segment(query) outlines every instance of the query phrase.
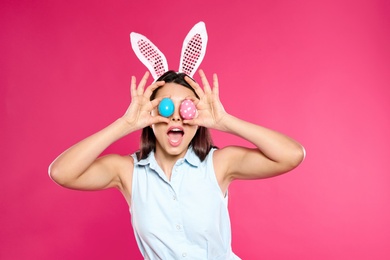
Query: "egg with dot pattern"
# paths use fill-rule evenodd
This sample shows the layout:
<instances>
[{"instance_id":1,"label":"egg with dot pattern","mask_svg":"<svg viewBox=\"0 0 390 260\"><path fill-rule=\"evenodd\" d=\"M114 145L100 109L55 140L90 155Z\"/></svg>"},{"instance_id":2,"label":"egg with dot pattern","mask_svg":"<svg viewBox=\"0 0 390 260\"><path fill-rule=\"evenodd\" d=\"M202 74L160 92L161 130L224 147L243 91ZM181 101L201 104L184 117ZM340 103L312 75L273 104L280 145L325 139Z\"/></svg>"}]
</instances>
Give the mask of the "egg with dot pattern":
<instances>
[{"instance_id":1,"label":"egg with dot pattern","mask_svg":"<svg viewBox=\"0 0 390 260\"><path fill-rule=\"evenodd\" d=\"M192 119L196 116L196 112L197 112L195 104L191 101L191 100L187 99L183 101L180 106L180 111L179 111L181 116L184 120L188 120Z\"/></svg>"}]
</instances>

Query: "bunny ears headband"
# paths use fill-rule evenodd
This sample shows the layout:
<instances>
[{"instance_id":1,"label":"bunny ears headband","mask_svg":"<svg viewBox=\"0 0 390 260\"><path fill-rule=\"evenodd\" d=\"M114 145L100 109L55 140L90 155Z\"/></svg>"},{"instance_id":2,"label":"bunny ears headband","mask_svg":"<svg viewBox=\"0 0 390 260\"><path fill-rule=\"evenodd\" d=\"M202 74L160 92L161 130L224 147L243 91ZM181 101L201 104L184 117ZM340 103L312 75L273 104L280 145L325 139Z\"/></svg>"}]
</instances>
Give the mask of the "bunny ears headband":
<instances>
[{"instance_id":1,"label":"bunny ears headband","mask_svg":"<svg viewBox=\"0 0 390 260\"><path fill-rule=\"evenodd\" d=\"M178 72L182 72L192 77L201 63L204 57L208 38L204 22L199 22L191 29L185 38L182 48L179 68ZM168 71L168 63L163 53L148 39L144 36L133 31L130 35L130 39L133 50L138 58L148 69L155 80Z\"/></svg>"}]
</instances>

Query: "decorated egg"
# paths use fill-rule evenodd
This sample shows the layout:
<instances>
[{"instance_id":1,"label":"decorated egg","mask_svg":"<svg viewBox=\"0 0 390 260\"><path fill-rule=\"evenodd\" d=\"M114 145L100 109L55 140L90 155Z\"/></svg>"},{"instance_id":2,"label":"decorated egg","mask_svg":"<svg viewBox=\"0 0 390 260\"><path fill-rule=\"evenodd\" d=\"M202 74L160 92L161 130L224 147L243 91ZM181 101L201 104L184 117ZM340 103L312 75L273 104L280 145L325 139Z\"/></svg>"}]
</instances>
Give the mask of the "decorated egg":
<instances>
[{"instance_id":1,"label":"decorated egg","mask_svg":"<svg viewBox=\"0 0 390 260\"><path fill-rule=\"evenodd\" d=\"M171 116L174 112L174 105L173 101L169 98L163 98L159 104L158 107L159 114L162 116L167 117Z\"/></svg>"},{"instance_id":2,"label":"decorated egg","mask_svg":"<svg viewBox=\"0 0 390 260\"><path fill-rule=\"evenodd\" d=\"M180 106L180 110L179 111L181 116L184 120L188 120L192 119L196 116L196 112L197 112L195 104L191 101L191 100L187 99L183 101Z\"/></svg>"}]
</instances>

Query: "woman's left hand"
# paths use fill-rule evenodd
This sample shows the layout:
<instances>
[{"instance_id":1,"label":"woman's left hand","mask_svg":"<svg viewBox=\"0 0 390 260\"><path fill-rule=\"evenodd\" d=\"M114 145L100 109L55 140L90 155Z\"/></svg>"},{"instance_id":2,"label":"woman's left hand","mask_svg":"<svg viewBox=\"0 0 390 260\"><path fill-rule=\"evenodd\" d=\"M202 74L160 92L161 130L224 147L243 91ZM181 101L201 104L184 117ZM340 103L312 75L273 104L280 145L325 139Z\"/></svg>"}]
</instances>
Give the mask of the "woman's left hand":
<instances>
[{"instance_id":1,"label":"woman's left hand","mask_svg":"<svg viewBox=\"0 0 390 260\"><path fill-rule=\"evenodd\" d=\"M203 89L194 81L190 78L186 76L186 81L190 84L195 91L198 96L199 96L199 100L194 100L196 107L198 111L198 115L194 119L190 120L184 120L183 122L187 124L193 125L197 125L222 131L226 130L223 125L223 119L227 117L227 114L219 98L219 87L217 75L213 73L213 88L211 88L206 76L203 70L199 70L199 74L203 85Z\"/></svg>"}]
</instances>

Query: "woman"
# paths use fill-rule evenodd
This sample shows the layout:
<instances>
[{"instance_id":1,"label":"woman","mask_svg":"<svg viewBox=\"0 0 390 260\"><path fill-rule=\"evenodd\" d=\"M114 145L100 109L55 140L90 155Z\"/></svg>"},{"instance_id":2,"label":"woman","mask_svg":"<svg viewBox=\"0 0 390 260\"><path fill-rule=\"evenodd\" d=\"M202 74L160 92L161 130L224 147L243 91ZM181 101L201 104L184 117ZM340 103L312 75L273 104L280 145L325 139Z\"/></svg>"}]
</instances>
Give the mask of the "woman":
<instances>
[{"instance_id":1,"label":"woman","mask_svg":"<svg viewBox=\"0 0 390 260\"><path fill-rule=\"evenodd\" d=\"M131 208L132 222L139 248L145 259L178 259L184 257L188 259L240 259L231 251L231 240L230 223L227 208L227 193L230 182L239 179L258 179L272 177L290 171L301 163L304 157L304 148L291 138L263 127L238 119L225 111L219 99L218 76L213 75L212 89L203 71L199 70L203 88L183 73L168 71L155 82L145 89L149 74L147 72L137 86L135 76L131 81L131 103L126 114L107 127L73 146L60 155L49 167L50 176L57 183L67 188L85 190L98 190L114 187L120 190ZM139 129L143 129L140 151L131 156L107 155L99 158L100 154L110 145L119 139ZM238 136L254 144L256 149L234 146L229 146L219 149L213 148L208 129L214 129ZM179 109L181 102L188 99L196 103L197 115L194 119L185 120L180 116ZM159 116L157 108L161 100L168 96L174 103L174 113L168 117Z\"/></svg>"}]
</instances>

